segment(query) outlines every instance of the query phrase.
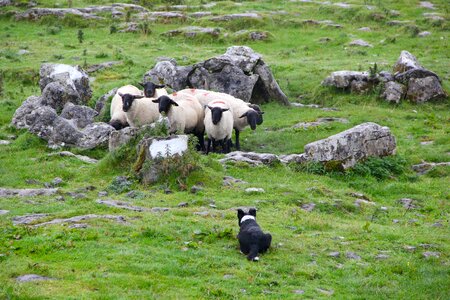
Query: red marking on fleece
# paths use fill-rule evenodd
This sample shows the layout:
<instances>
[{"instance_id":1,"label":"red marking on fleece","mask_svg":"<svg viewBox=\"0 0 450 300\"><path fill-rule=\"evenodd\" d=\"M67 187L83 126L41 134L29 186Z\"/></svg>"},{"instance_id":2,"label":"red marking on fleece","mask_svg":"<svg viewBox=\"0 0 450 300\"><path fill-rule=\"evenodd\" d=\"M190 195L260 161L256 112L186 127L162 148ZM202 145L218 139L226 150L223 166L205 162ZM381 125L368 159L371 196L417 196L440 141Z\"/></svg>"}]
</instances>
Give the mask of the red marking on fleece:
<instances>
[{"instance_id":1,"label":"red marking on fleece","mask_svg":"<svg viewBox=\"0 0 450 300\"><path fill-rule=\"evenodd\" d=\"M196 91L196 89L191 89L191 93L195 93Z\"/></svg>"},{"instance_id":2,"label":"red marking on fleece","mask_svg":"<svg viewBox=\"0 0 450 300\"><path fill-rule=\"evenodd\" d=\"M206 96L210 93L204 93L204 96Z\"/></svg>"},{"instance_id":3,"label":"red marking on fleece","mask_svg":"<svg viewBox=\"0 0 450 300\"><path fill-rule=\"evenodd\" d=\"M217 104L215 103L220 104L227 104L223 101L219 100L215 100L210 103L212 104Z\"/></svg>"},{"instance_id":4,"label":"red marking on fleece","mask_svg":"<svg viewBox=\"0 0 450 300\"><path fill-rule=\"evenodd\" d=\"M175 92L174 91L173 96L177 96L177 92Z\"/></svg>"}]
</instances>

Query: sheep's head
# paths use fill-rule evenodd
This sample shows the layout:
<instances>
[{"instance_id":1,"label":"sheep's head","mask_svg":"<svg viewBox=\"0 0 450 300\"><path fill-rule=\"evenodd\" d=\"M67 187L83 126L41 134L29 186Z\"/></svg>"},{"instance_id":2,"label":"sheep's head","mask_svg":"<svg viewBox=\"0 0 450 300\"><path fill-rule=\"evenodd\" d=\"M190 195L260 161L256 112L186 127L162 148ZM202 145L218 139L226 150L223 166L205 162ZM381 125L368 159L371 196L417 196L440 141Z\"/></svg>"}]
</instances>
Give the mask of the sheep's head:
<instances>
[{"instance_id":1,"label":"sheep's head","mask_svg":"<svg viewBox=\"0 0 450 300\"><path fill-rule=\"evenodd\" d=\"M128 112L131 107L135 99L139 99L145 97L141 95L135 95L118 93L118 94L122 99L122 104L123 104L122 108L124 112Z\"/></svg>"},{"instance_id":2,"label":"sheep's head","mask_svg":"<svg viewBox=\"0 0 450 300\"><path fill-rule=\"evenodd\" d=\"M159 112L167 114L169 111L172 105L177 106L178 106L178 104L168 96L162 96L157 99L151 101L159 104Z\"/></svg>"},{"instance_id":3,"label":"sheep's head","mask_svg":"<svg viewBox=\"0 0 450 300\"><path fill-rule=\"evenodd\" d=\"M206 106L211 110L212 120L213 124L216 125L219 123L222 117L223 112L229 111L229 109L227 108L216 107Z\"/></svg>"},{"instance_id":4,"label":"sheep's head","mask_svg":"<svg viewBox=\"0 0 450 300\"><path fill-rule=\"evenodd\" d=\"M161 85L155 84L151 82L147 82L143 83L139 83L139 85L143 87L144 91L144 95L149 98L154 97L156 88L157 89L166 87L164 86L166 85Z\"/></svg>"},{"instance_id":5,"label":"sheep's head","mask_svg":"<svg viewBox=\"0 0 450 300\"><path fill-rule=\"evenodd\" d=\"M259 113L259 118L257 120L257 125L261 125L263 123L263 119L262 115L264 114L261 109L259 105L255 104L250 104L252 103L248 104L249 107L253 109Z\"/></svg>"},{"instance_id":6,"label":"sheep's head","mask_svg":"<svg viewBox=\"0 0 450 300\"><path fill-rule=\"evenodd\" d=\"M246 117L247 121L247 122L252 130L255 130L257 125L261 124L262 122L262 114L264 114L264 112L257 111L253 109L249 109L249 110L239 117L242 118Z\"/></svg>"}]
</instances>

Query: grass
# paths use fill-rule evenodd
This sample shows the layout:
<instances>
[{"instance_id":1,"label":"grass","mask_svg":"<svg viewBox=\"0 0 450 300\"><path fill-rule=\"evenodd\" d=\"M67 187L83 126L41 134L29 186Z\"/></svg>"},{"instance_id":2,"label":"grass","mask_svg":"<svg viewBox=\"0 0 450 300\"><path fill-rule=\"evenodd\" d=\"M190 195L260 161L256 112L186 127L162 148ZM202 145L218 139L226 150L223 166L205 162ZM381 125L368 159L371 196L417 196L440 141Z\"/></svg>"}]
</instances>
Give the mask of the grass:
<instances>
[{"instance_id":1,"label":"grass","mask_svg":"<svg viewBox=\"0 0 450 300\"><path fill-rule=\"evenodd\" d=\"M57 196L26 198L0 198L0 209L11 211L0 217L0 298L12 299L73 298L116 299L127 298L200 299L259 298L329 298L327 291L336 299L449 299L449 174L448 167L441 167L419 177L409 167L424 160L434 162L449 161L449 101L416 105L404 101L399 105L384 103L376 94L356 95L321 87L320 83L330 72L338 70L368 70L376 62L380 70L390 70L402 50L410 50L422 65L438 74L446 91L450 90L448 45L449 33L448 19L439 23L427 21L415 1L381 1L346 1L354 6L350 9L307 3L279 1L243 1L241 7L230 1L221 1L210 9L216 15L258 10L264 18L260 21L236 21L220 24L204 20L193 20L149 23L150 33L110 33L111 26L120 24L123 20L90 22L71 17L61 20L50 18L36 22L26 21L15 22L8 14L0 17L0 138L18 137L9 145L0 145L0 188L39 188L57 176L65 180ZM242 150L280 154L301 153L306 144L368 121L390 127L397 140L397 155L387 159L371 159L346 172L326 169L315 163L303 167L279 165L252 167L242 164L220 165L217 161L222 155L193 156L199 168L192 171L179 187L175 174L150 186L140 185L132 171L135 147L129 146L112 155L105 149L90 150L64 149L102 160L98 165L88 165L69 157L50 156L45 142L27 132L13 129L9 125L15 111L28 96L41 94L38 85L40 63L92 64L118 59L124 63L93 74L91 107L100 96L115 87L140 81L159 56L175 57L180 65L192 64L222 53L236 42L230 37L197 40L165 37L160 34L187 25L222 27L230 33L247 28L270 32L272 38L266 42L248 41L244 43L262 55L291 101L335 107L338 111L280 106L275 103L263 104L264 122L256 131L244 131L241 136ZM257 206L259 224L274 237L272 247L259 263L250 263L238 252L236 206ZM49 213L43 221L93 213L125 216L126 225L103 219L90 220L86 229L72 229L67 226L53 225L38 228L12 225L12 218L31 213ZM134 212L97 204L98 191L109 191L108 198L147 208L169 207L165 213ZM313 121L321 117L348 118L349 124L334 122L307 129L289 129L295 123ZM18 283L15 278L25 274L38 274L58 279L33 283ZM330 20L344 27L340 29L301 23L307 19ZM354 206L354 192L362 193L377 205ZM112 189L116 176L128 176L132 186L123 189ZM346 45L358 37L372 44L373 48L355 49ZM243 179L247 184L222 185L223 175ZM450 8L446 1L433 1L442 15L447 16ZM412 198L417 209L406 209L397 201L402 198ZM67 7L67 3L43 0L39 7ZM74 7L105 4L109 1L78 1ZM246 194L246 187L264 187L264 194ZM410 20L410 24L398 27L386 25L391 20ZM423 258L424 251L440 252L440 258ZM140 1L149 7L166 6L160 1ZM317 205L309 214L300 207L312 202ZM347 259L345 252L356 252L362 260ZM68 192L84 192L87 198L75 199ZM423 39L416 36L417 29L433 34ZM189 192L194 184L204 189L195 194ZM17 55L19 48L31 51L26 55ZM83 44L77 38L79 29L83 30ZM340 258L328 256L333 251L340 251ZM187 5L199 5L200 1L183 1ZM127 196L128 189L136 191L135 198ZM371 27L371 32L357 31L361 27ZM379 254L389 255L388 259L376 259ZM434 143L426 146L420 143L431 139ZM390 10L398 10L401 16L393 16ZM188 202L188 207L178 207L180 202ZM417 247L414 251L406 250L406 246ZM26 183L30 178L40 182ZM366 4L376 7L368 11ZM283 10L286 14L271 14ZM164 193L169 187L174 193ZM195 214L207 211L207 216Z\"/></svg>"}]
</instances>

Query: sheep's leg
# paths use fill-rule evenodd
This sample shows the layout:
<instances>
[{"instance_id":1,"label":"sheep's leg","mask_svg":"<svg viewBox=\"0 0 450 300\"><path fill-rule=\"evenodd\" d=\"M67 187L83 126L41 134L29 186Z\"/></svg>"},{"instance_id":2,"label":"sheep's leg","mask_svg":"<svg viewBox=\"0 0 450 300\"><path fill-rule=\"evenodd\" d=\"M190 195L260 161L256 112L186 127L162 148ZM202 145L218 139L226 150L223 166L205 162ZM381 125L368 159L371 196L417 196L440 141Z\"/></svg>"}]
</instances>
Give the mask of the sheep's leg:
<instances>
[{"instance_id":1,"label":"sheep's leg","mask_svg":"<svg viewBox=\"0 0 450 300\"><path fill-rule=\"evenodd\" d=\"M222 153L225 153L223 154L227 153L226 144L226 139L222 139L220 142L222 150Z\"/></svg>"},{"instance_id":2,"label":"sheep's leg","mask_svg":"<svg viewBox=\"0 0 450 300\"><path fill-rule=\"evenodd\" d=\"M205 151L205 145L204 136L204 132L201 132L197 134L199 144L200 148L200 149L197 150L201 151Z\"/></svg>"},{"instance_id":3,"label":"sheep's leg","mask_svg":"<svg viewBox=\"0 0 450 300\"><path fill-rule=\"evenodd\" d=\"M225 153L227 153L231 152L231 148L232 142L231 138L229 139L227 139L227 152Z\"/></svg>"},{"instance_id":4,"label":"sheep's leg","mask_svg":"<svg viewBox=\"0 0 450 300\"><path fill-rule=\"evenodd\" d=\"M208 155L211 147L211 139L209 138L208 137L206 151L206 155Z\"/></svg>"},{"instance_id":5,"label":"sheep's leg","mask_svg":"<svg viewBox=\"0 0 450 300\"><path fill-rule=\"evenodd\" d=\"M235 128L235 132L236 144L236 150L240 151L239 135L240 131L239 130Z\"/></svg>"}]
</instances>

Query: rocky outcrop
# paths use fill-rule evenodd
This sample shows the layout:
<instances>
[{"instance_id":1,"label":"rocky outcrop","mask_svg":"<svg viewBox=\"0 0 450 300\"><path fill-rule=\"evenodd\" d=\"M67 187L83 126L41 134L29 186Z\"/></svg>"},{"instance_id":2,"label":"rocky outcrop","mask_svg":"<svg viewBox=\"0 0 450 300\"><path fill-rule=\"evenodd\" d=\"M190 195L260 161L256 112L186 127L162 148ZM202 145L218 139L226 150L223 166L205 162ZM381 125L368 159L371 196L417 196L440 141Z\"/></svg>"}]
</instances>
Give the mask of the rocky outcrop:
<instances>
[{"instance_id":1,"label":"rocky outcrop","mask_svg":"<svg viewBox=\"0 0 450 300\"><path fill-rule=\"evenodd\" d=\"M443 89L438 79L433 76L422 78L411 78L408 83L408 87L407 91L406 96L411 102L421 103L433 100L446 99L447 95Z\"/></svg>"},{"instance_id":2,"label":"rocky outcrop","mask_svg":"<svg viewBox=\"0 0 450 300\"><path fill-rule=\"evenodd\" d=\"M56 194L58 192L58 188L53 188L31 189L14 189L0 188L0 198L15 197L29 197L44 196L48 196Z\"/></svg>"},{"instance_id":3,"label":"rocky outcrop","mask_svg":"<svg viewBox=\"0 0 450 300\"><path fill-rule=\"evenodd\" d=\"M110 132L115 129L106 123L94 123L94 118L98 115L97 111L83 105L90 99L92 92L89 86L89 79L87 75L81 68L58 64L43 64L40 71L41 78L39 82L42 92L42 96L30 96L16 111L12 120L12 125L20 129L27 129L32 133L48 141L49 147L74 146L86 149L90 149L107 144Z\"/></svg>"},{"instance_id":4,"label":"rocky outcrop","mask_svg":"<svg viewBox=\"0 0 450 300\"><path fill-rule=\"evenodd\" d=\"M263 61L261 55L254 52L251 48L244 46L235 46L228 48L227 53L212 58L188 67L179 67L172 61L165 61L157 63L155 67L144 75L144 80L150 80L154 82L162 82L177 90L183 89L187 87L212 90L227 93L245 101L259 104L270 101L272 99L281 102L282 104L289 105L289 101L280 88L268 66Z\"/></svg>"},{"instance_id":5,"label":"rocky outcrop","mask_svg":"<svg viewBox=\"0 0 450 300\"><path fill-rule=\"evenodd\" d=\"M382 91L381 97L386 100L386 101L391 102L398 104L403 97L405 93L406 89L407 88L403 85L394 81L389 81L385 83L385 84Z\"/></svg>"},{"instance_id":6,"label":"rocky outcrop","mask_svg":"<svg viewBox=\"0 0 450 300\"><path fill-rule=\"evenodd\" d=\"M164 33L164 35L171 37L178 36L182 36L187 38L206 37L218 38L222 30L219 28L206 27L191 26L186 26L188 27L184 27L177 29L171 30Z\"/></svg>"},{"instance_id":7,"label":"rocky outcrop","mask_svg":"<svg viewBox=\"0 0 450 300\"><path fill-rule=\"evenodd\" d=\"M320 162L338 162L344 169L352 167L359 161L373 156L380 157L395 154L396 148L396 142L388 127L383 127L375 123L368 122L359 125L340 133L318 141L305 145L305 152L307 159Z\"/></svg>"},{"instance_id":8,"label":"rocky outcrop","mask_svg":"<svg viewBox=\"0 0 450 300\"><path fill-rule=\"evenodd\" d=\"M369 76L368 72L348 71L335 71L337 72L332 72L330 76L325 79L322 83L322 85L327 86L339 88L344 88L342 89L349 88L351 85L352 81L367 81L369 77Z\"/></svg>"}]
</instances>

